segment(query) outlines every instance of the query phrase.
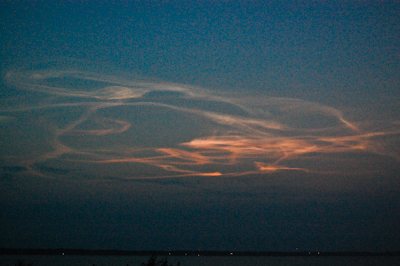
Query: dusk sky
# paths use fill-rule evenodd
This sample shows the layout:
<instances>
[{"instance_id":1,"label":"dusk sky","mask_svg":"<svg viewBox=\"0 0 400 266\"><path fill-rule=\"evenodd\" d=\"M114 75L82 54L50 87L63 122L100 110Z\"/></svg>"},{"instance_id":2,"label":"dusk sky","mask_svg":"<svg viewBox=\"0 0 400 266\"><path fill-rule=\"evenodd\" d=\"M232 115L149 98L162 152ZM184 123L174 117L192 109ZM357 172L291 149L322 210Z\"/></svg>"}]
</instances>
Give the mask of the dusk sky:
<instances>
[{"instance_id":1,"label":"dusk sky","mask_svg":"<svg viewBox=\"0 0 400 266\"><path fill-rule=\"evenodd\" d=\"M62 248L150 250L294 251L400 251L400 1L293 1L0 1L1 67L0 104L0 248Z\"/></svg>"}]
</instances>

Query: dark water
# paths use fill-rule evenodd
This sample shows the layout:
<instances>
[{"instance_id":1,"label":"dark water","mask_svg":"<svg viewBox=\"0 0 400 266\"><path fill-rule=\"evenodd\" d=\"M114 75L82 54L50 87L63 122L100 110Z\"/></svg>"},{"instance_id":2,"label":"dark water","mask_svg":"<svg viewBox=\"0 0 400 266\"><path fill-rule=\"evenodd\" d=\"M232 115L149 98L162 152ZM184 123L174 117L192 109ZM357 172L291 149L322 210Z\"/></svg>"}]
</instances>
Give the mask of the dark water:
<instances>
[{"instance_id":1,"label":"dark water","mask_svg":"<svg viewBox=\"0 0 400 266\"><path fill-rule=\"evenodd\" d=\"M318 265L331 266L360 266L391 265L396 266L400 265L400 257L309 257L231 257L209 256L191 257L193 256L169 256L168 261L174 265L179 261L182 266L251 266L259 265L272 266L288 266L307 265L314 266ZM91 266L94 264L97 266L125 266L128 264L131 266L140 266L142 262L147 262L149 257L141 256L27 256L1 255L0 260L1 266L13 266L17 264L18 260L24 260L25 263L32 263L33 266ZM159 257L161 260L163 257Z\"/></svg>"}]
</instances>

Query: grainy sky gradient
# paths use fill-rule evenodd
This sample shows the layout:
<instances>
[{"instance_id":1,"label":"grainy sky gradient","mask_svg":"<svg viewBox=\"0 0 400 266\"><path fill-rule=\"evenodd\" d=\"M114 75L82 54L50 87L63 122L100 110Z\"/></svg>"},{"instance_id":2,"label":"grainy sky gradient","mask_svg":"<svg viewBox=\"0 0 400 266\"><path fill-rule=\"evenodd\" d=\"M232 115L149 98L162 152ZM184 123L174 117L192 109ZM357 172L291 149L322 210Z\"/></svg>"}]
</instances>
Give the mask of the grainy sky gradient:
<instances>
[{"instance_id":1,"label":"grainy sky gradient","mask_svg":"<svg viewBox=\"0 0 400 266\"><path fill-rule=\"evenodd\" d=\"M303 250L334 251L382 251L399 249L400 191L400 47L400 3L396 1L198 1L114 1L89 2L71 1L7 1L0 4L2 65L0 123L0 247L24 248L161 249L287 251Z\"/></svg>"}]
</instances>

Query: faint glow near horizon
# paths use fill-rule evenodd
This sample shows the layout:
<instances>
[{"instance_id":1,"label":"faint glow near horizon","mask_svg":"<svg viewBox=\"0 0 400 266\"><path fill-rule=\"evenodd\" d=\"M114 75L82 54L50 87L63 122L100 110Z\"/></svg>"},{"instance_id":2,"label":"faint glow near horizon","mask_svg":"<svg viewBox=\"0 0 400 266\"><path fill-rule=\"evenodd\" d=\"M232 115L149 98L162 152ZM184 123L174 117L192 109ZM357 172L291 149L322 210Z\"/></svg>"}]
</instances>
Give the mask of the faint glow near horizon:
<instances>
[{"instance_id":1,"label":"faint glow near horizon","mask_svg":"<svg viewBox=\"0 0 400 266\"><path fill-rule=\"evenodd\" d=\"M389 121L376 124L348 121L340 110L299 99L263 97L241 97L221 95L216 92L187 86L139 81L81 71L41 70L22 72L9 72L4 76L8 84L19 90L26 90L40 95L40 99L33 99L27 103L12 103L1 110L0 122L10 124L10 130L21 114L31 112L32 119L40 120L47 132L45 143L52 148L36 151L35 155L10 156L8 163L26 167L31 173L48 178L68 178L72 170L74 175L91 175L90 179L117 178L126 179L189 176L236 176L250 174L264 174L279 171L297 171L327 173L340 173L348 170L337 167L331 169L319 167L319 162L337 160L329 155L348 154L346 161L359 160L358 155L371 155L388 156L400 161L400 155L389 146L393 138L398 139L400 132L399 121ZM73 81L91 85L74 87ZM60 115L54 110L69 110ZM351 169L356 174L364 169ZM79 114L68 117L74 110ZM344 163L339 160L335 165ZM165 140L158 142L158 138Z\"/></svg>"}]
</instances>

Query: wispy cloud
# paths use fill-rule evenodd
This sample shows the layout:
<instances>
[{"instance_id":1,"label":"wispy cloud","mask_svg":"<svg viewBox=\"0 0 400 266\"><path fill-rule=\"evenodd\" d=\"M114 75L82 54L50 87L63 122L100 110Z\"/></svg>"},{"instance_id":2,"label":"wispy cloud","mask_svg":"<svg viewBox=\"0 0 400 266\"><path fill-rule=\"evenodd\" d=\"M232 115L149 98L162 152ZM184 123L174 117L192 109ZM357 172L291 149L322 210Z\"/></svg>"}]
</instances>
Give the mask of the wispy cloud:
<instances>
[{"instance_id":1,"label":"wispy cloud","mask_svg":"<svg viewBox=\"0 0 400 266\"><path fill-rule=\"evenodd\" d=\"M388 148L390 141L398 141L400 134L399 120L376 123L353 122L346 119L341 111L331 107L298 99L262 97L237 97L193 87L131 80L73 70L42 70L26 72L11 71L5 75L6 81L19 89L37 92L47 95L38 104L24 105L16 104L1 111L3 117L18 117L19 113L40 110L47 126L52 133L46 142L52 147L52 151L42 151L40 156L32 158L20 157L18 163L33 173L46 177L55 178L67 177L71 172L88 174L92 169L99 168L95 178L115 176L126 179L189 176L236 176L250 174L266 174L279 171L325 172L312 166L320 161L328 160L330 154L347 154L352 156L351 160L358 160L358 154L374 154L380 156L388 156L400 161L400 153ZM79 116L60 126L51 121L64 117L54 117L54 110L65 108L71 111L79 108L83 110ZM74 87L73 81L96 81L99 87L79 89ZM157 146L157 138L169 139ZM59 169L56 171L46 171L42 169ZM61 171L62 167L68 167L68 171ZM183 117L185 121L176 121ZM43 167L34 167L40 163Z\"/></svg>"}]
</instances>

